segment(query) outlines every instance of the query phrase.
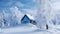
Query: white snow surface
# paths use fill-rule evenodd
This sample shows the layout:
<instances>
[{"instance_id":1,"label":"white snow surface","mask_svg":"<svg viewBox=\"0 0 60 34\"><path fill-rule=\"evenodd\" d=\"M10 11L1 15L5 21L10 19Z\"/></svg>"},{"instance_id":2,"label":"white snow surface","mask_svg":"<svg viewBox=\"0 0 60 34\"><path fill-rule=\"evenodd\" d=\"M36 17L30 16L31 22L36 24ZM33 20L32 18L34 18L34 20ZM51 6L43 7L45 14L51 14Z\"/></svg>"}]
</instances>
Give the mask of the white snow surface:
<instances>
[{"instance_id":1,"label":"white snow surface","mask_svg":"<svg viewBox=\"0 0 60 34\"><path fill-rule=\"evenodd\" d=\"M35 19L32 15L28 14L27 15L30 19L35 20Z\"/></svg>"},{"instance_id":2,"label":"white snow surface","mask_svg":"<svg viewBox=\"0 0 60 34\"><path fill-rule=\"evenodd\" d=\"M6 28L0 28L0 34L60 34L60 33L59 29L60 31L59 27L60 28L58 24L58 26L56 25L55 27L51 27L47 30L42 30L38 29L35 25L29 23L29 24L22 25L14 27Z\"/></svg>"}]
</instances>

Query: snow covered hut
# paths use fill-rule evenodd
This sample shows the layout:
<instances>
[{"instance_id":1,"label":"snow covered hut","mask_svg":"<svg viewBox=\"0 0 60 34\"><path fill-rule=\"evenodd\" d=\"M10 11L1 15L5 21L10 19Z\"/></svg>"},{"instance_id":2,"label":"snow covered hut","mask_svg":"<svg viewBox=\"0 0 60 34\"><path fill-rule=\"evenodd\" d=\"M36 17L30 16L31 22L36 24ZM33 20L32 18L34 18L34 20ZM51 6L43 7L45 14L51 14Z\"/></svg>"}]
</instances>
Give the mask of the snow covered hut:
<instances>
[{"instance_id":1,"label":"snow covered hut","mask_svg":"<svg viewBox=\"0 0 60 34\"><path fill-rule=\"evenodd\" d=\"M24 23L30 23L30 20L27 15L24 15L24 16L21 20L22 25Z\"/></svg>"},{"instance_id":2,"label":"snow covered hut","mask_svg":"<svg viewBox=\"0 0 60 34\"><path fill-rule=\"evenodd\" d=\"M21 24L31 23L35 25L36 23L34 19L35 18L28 14L25 14L23 18L21 20Z\"/></svg>"}]
</instances>

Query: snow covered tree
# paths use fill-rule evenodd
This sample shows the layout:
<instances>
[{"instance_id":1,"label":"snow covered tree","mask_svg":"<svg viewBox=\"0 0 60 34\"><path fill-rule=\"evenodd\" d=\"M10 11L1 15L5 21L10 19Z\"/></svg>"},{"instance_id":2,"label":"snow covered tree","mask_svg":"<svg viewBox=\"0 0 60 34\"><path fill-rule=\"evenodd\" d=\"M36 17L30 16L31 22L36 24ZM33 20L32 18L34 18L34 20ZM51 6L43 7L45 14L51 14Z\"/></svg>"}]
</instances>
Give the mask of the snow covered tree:
<instances>
[{"instance_id":1,"label":"snow covered tree","mask_svg":"<svg viewBox=\"0 0 60 34\"><path fill-rule=\"evenodd\" d=\"M7 21L7 15L3 9L2 16L3 23L2 21L3 24L1 25L5 25L3 27L7 26L6 27L8 26L8 21L7 23L8 19Z\"/></svg>"},{"instance_id":2,"label":"snow covered tree","mask_svg":"<svg viewBox=\"0 0 60 34\"><path fill-rule=\"evenodd\" d=\"M16 6L12 7L11 6L10 10L12 13L12 21L13 19L14 23L19 24L21 24L22 15L23 17L24 15L21 11L20 12Z\"/></svg>"},{"instance_id":3,"label":"snow covered tree","mask_svg":"<svg viewBox=\"0 0 60 34\"><path fill-rule=\"evenodd\" d=\"M51 8L49 1L50 0L39 0L37 1L38 5L38 8L39 6L37 13L37 18L36 19L37 23L37 27L39 27L41 29L46 29L46 24L49 24L49 21Z\"/></svg>"}]
</instances>

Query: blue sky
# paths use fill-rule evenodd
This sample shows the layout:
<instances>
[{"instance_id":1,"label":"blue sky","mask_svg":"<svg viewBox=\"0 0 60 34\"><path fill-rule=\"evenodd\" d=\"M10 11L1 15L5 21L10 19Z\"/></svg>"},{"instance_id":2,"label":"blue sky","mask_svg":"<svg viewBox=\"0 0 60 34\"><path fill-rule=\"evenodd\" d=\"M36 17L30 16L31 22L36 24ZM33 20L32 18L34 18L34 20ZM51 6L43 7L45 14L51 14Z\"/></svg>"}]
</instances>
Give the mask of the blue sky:
<instances>
[{"instance_id":1,"label":"blue sky","mask_svg":"<svg viewBox=\"0 0 60 34\"><path fill-rule=\"evenodd\" d=\"M31 8L31 7L36 7L36 2L33 1L33 0L0 0L0 9L4 8L11 7L11 6L17 6L17 7L20 7L20 5L24 5L24 6L21 6L21 8ZM18 6L19 5L19 6Z\"/></svg>"},{"instance_id":2,"label":"blue sky","mask_svg":"<svg viewBox=\"0 0 60 34\"><path fill-rule=\"evenodd\" d=\"M10 8L15 6L19 8L20 11L24 12L26 11L22 9L36 9L37 8L37 4L35 0L0 0L0 11L1 13L4 8L6 10L4 11L10 12L9 9Z\"/></svg>"}]
</instances>

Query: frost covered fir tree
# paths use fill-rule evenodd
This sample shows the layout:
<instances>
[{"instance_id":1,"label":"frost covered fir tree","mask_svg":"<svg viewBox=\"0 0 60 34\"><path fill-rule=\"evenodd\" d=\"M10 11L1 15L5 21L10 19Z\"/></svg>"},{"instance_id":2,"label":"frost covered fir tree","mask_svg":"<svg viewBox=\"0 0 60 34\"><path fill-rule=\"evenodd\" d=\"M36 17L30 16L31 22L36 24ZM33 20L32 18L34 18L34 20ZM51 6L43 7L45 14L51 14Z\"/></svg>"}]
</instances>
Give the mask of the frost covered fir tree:
<instances>
[{"instance_id":1,"label":"frost covered fir tree","mask_svg":"<svg viewBox=\"0 0 60 34\"><path fill-rule=\"evenodd\" d=\"M51 8L50 5L49 0L38 0L37 2L39 7L37 12L37 16L36 14L37 18L36 16L37 27L42 30L44 30L48 29L49 21L50 16L49 18L50 14L50 12Z\"/></svg>"},{"instance_id":2,"label":"frost covered fir tree","mask_svg":"<svg viewBox=\"0 0 60 34\"><path fill-rule=\"evenodd\" d=\"M10 10L12 14L12 19L14 23L15 21L15 24L21 24L21 20L24 15L18 8L19 7L13 6L15 7L11 7Z\"/></svg>"},{"instance_id":3,"label":"frost covered fir tree","mask_svg":"<svg viewBox=\"0 0 60 34\"><path fill-rule=\"evenodd\" d=\"M3 23L2 22L3 27L7 27L9 23L8 24L7 15L3 9L2 17Z\"/></svg>"}]
</instances>

